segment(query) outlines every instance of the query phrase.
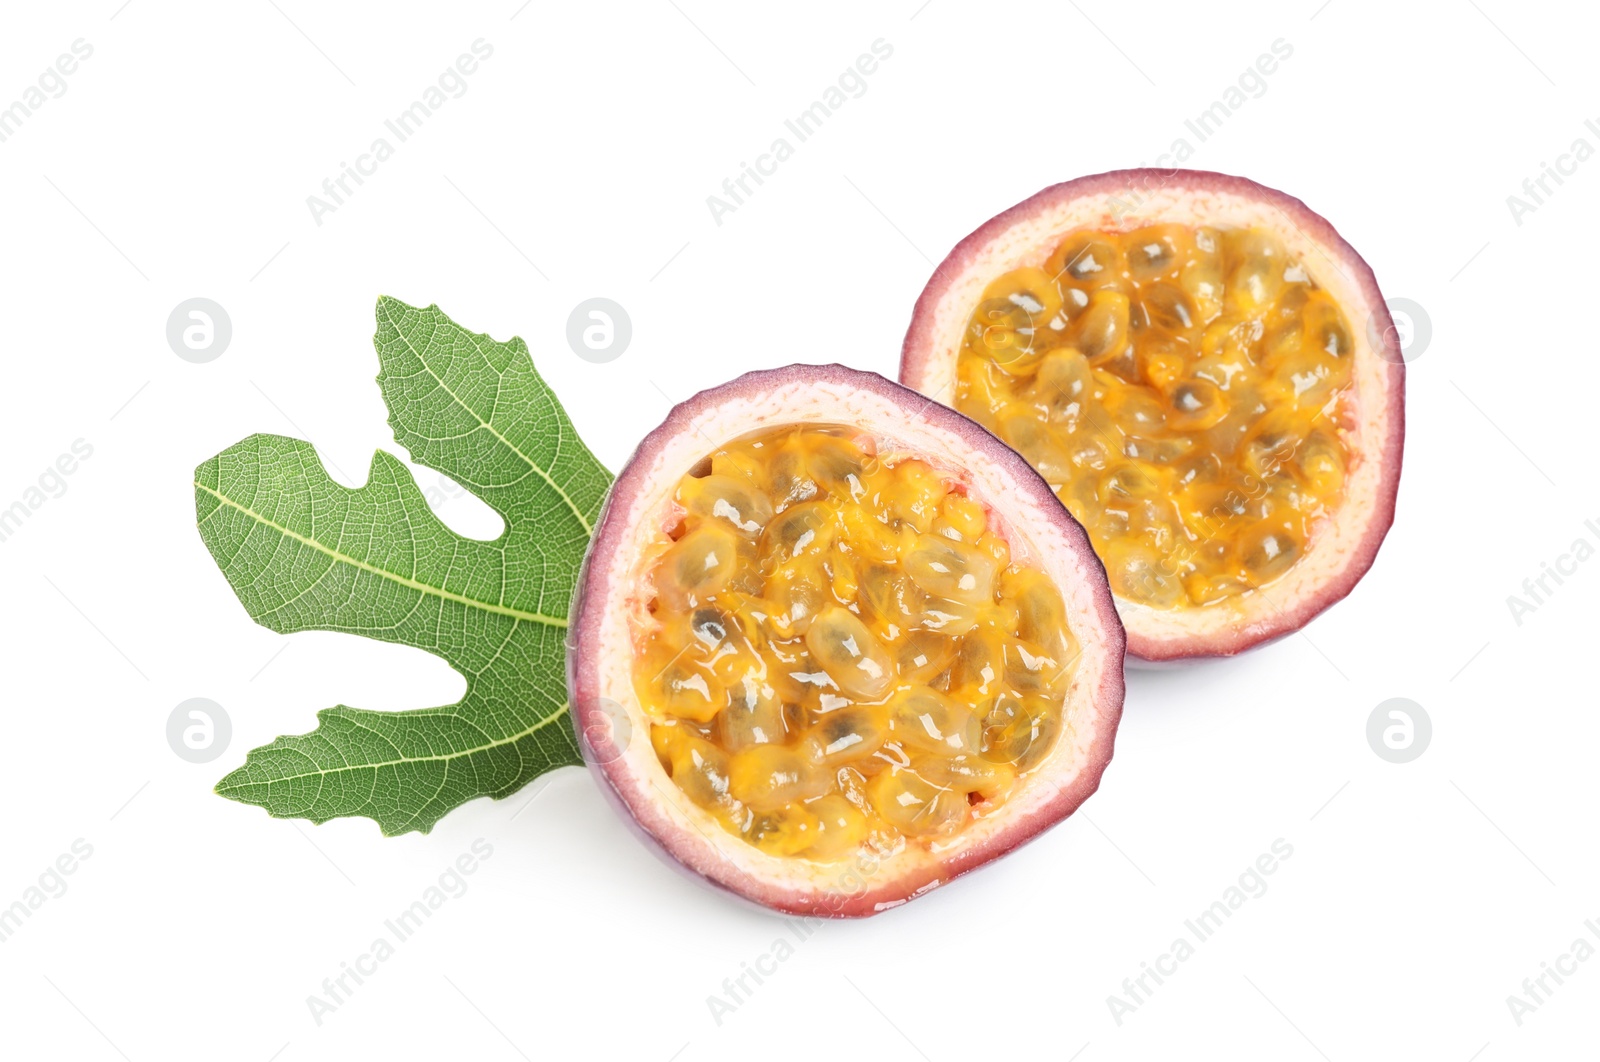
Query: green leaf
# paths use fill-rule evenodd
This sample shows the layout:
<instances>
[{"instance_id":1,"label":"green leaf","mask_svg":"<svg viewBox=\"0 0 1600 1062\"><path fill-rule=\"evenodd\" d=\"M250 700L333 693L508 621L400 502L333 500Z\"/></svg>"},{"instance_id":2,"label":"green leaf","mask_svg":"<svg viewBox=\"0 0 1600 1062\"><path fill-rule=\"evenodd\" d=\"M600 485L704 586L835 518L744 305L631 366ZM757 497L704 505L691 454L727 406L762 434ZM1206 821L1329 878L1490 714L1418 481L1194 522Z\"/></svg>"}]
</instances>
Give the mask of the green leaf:
<instances>
[{"instance_id":1,"label":"green leaf","mask_svg":"<svg viewBox=\"0 0 1600 1062\"><path fill-rule=\"evenodd\" d=\"M400 712L369 711L341 705L320 711L318 729L258 748L216 787L221 796L264 807L271 815L323 821L343 815L372 817L386 835L429 830L445 813L476 796L506 797L549 769L581 763L568 718L563 648L569 605L583 554L612 477L576 436L569 418L536 372L522 339L501 343L459 327L435 306L420 310L385 296L377 305L379 380L396 438L417 462L449 475L501 514L507 529L494 543L463 538L437 520L408 470L389 453L375 453L366 485L353 490L331 481L308 442L256 434L200 465L193 477L201 538L252 618L276 632L330 629L420 648L442 657L467 679L467 694L454 705Z\"/></svg>"}]
</instances>

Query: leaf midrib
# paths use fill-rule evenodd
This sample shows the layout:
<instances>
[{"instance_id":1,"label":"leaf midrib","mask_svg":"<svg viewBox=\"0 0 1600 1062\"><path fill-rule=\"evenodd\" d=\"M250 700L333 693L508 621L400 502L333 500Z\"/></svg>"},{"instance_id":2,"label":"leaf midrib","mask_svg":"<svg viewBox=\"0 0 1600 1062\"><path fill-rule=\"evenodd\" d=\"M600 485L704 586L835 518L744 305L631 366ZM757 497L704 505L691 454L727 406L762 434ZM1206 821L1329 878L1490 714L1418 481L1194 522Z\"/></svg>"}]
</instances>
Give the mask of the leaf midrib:
<instances>
[{"instance_id":1,"label":"leaf midrib","mask_svg":"<svg viewBox=\"0 0 1600 1062\"><path fill-rule=\"evenodd\" d=\"M431 366L425 356L411 343L400 322L391 317L390 322L402 342L443 391L459 406L477 420L480 425L508 448L557 493L588 534L593 534L593 528L583 512L571 497L544 468L527 456L524 452L460 397Z\"/></svg>"},{"instance_id":2,"label":"leaf midrib","mask_svg":"<svg viewBox=\"0 0 1600 1062\"><path fill-rule=\"evenodd\" d=\"M564 702L559 708L518 733L475 747L445 754L413 757L403 756L397 759L368 763L350 763L331 768L310 770L269 779L272 783L298 780L350 772L370 770L405 764L454 760L514 743L540 730L565 714L569 710L570 702ZM244 782L225 790L220 784L217 788L218 793L267 783L257 782ZM372 733L371 728L362 727Z\"/></svg>"},{"instance_id":3,"label":"leaf midrib","mask_svg":"<svg viewBox=\"0 0 1600 1062\"><path fill-rule=\"evenodd\" d=\"M196 479L193 485L214 497L221 503L239 511L260 524L323 553L333 559L421 593L500 615L565 629L568 625L567 619L522 610L482 601L436 587L382 568L341 552L311 538L300 534L237 502Z\"/></svg>"}]
</instances>

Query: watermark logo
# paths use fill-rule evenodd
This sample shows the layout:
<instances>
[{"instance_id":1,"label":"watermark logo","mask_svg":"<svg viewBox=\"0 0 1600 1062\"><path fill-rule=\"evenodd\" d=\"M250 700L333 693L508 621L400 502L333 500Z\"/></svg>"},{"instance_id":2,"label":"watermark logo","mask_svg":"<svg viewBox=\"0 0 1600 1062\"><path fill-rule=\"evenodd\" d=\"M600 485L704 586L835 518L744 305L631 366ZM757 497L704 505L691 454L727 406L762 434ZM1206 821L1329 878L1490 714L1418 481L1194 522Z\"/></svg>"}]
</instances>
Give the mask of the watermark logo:
<instances>
[{"instance_id":1,"label":"watermark logo","mask_svg":"<svg viewBox=\"0 0 1600 1062\"><path fill-rule=\"evenodd\" d=\"M225 352L231 341L231 320L225 309L215 301L204 298L191 298L177 305L170 314L166 326L167 341L174 353L184 360L198 364L214 361Z\"/></svg>"},{"instance_id":2,"label":"watermark logo","mask_svg":"<svg viewBox=\"0 0 1600 1062\"><path fill-rule=\"evenodd\" d=\"M216 759L225 751L231 739L231 720L220 704L205 698L191 698L176 706L167 719L166 732L169 745L180 758L192 763L205 763Z\"/></svg>"},{"instance_id":3,"label":"watermark logo","mask_svg":"<svg viewBox=\"0 0 1600 1062\"><path fill-rule=\"evenodd\" d=\"M1431 743L1432 727L1430 716L1420 704L1405 698L1392 698L1377 705L1368 718L1366 728L1368 742L1374 753L1387 762L1398 764L1408 763L1420 757Z\"/></svg>"},{"instance_id":4,"label":"watermark logo","mask_svg":"<svg viewBox=\"0 0 1600 1062\"><path fill-rule=\"evenodd\" d=\"M584 300L572 310L566 323L566 335L570 348L581 358L592 363L603 364L617 359L625 352L631 340L632 330L631 319L625 309L613 300L598 297Z\"/></svg>"},{"instance_id":5,"label":"watermark logo","mask_svg":"<svg viewBox=\"0 0 1600 1062\"><path fill-rule=\"evenodd\" d=\"M1379 316L1376 312L1370 315L1367 322L1367 331L1370 344L1386 360L1394 361L1394 355L1384 340L1392 335L1394 346L1401 362L1408 364L1418 359L1430 344L1432 331L1431 318L1419 303L1405 298L1396 298L1385 301L1393 325L1386 325L1380 331Z\"/></svg>"},{"instance_id":6,"label":"watermark logo","mask_svg":"<svg viewBox=\"0 0 1600 1062\"><path fill-rule=\"evenodd\" d=\"M974 320L981 329L977 337L987 356L1000 365L1009 365L1032 351L1036 330L1034 314L1043 312L1044 306L1025 295L1014 295L1007 298L985 299L974 314Z\"/></svg>"},{"instance_id":7,"label":"watermark logo","mask_svg":"<svg viewBox=\"0 0 1600 1062\"><path fill-rule=\"evenodd\" d=\"M591 763L601 765L610 763L622 757L631 745L634 729L625 707L614 699L602 697L596 702L596 710L584 713L585 724L581 734L585 758Z\"/></svg>"}]
</instances>

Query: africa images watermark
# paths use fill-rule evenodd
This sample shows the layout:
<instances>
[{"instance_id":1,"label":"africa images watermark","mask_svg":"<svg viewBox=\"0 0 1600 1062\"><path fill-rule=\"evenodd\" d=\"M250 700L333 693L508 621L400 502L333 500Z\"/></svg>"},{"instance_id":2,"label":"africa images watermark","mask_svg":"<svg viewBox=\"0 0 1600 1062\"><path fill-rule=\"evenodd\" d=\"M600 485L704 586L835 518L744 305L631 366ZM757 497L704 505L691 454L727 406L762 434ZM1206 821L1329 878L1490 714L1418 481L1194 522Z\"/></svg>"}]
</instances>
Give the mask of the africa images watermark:
<instances>
[{"instance_id":1,"label":"africa images watermark","mask_svg":"<svg viewBox=\"0 0 1600 1062\"><path fill-rule=\"evenodd\" d=\"M19 898L0 910L0 943L8 942L33 915L51 899L58 899L66 894L68 889L66 877L76 872L82 862L87 860L95 853L93 848L83 837L72 840L68 851L62 853L37 876L36 883L26 887Z\"/></svg>"},{"instance_id":2,"label":"africa images watermark","mask_svg":"<svg viewBox=\"0 0 1600 1062\"><path fill-rule=\"evenodd\" d=\"M1565 183L1563 178L1574 176L1579 166L1595 154L1595 148L1586 137L1579 136L1569 145L1569 150L1556 156L1554 166L1541 160L1537 175L1523 180L1520 195L1514 194L1507 196L1506 203L1515 224L1521 228L1526 216L1536 212ZM1592 135L1600 139L1600 126L1595 119L1585 119L1584 127Z\"/></svg>"},{"instance_id":3,"label":"africa images watermark","mask_svg":"<svg viewBox=\"0 0 1600 1062\"><path fill-rule=\"evenodd\" d=\"M71 442L70 452L62 453L41 471L35 482L24 489L18 499L0 510L0 543L6 542L16 535L26 521L50 499L59 499L67 492L69 485L67 479L79 469L81 462L90 459L95 449L82 437Z\"/></svg>"},{"instance_id":4,"label":"africa images watermark","mask_svg":"<svg viewBox=\"0 0 1600 1062\"><path fill-rule=\"evenodd\" d=\"M796 955L797 945L806 942L829 917L838 915L847 902L866 893L870 879L881 869L882 863L878 855L869 849L862 849L847 863L842 866L828 888L821 892L812 907L812 913L785 920L794 941L782 936L775 938L771 946L752 961L741 961L741 972L724 979L721 985L722 992L708 994L706 1002L711 1017L717 1026L752 998L756 990L779 971L779 965Z\"/></svg>"},{"instance_id":5,"label":"africa images watermark","mask_svg":"<svg viewBox=\"0 0 1600 1062\"><path fill-rule=\"evenodd\" d=\"M1181 965L1197 954L1198 947L1211 939L1229 919L1249 901L1264 896L1268 890L1267 878L1295 853L1292 845L1280 836L1239 875L1235 884L1228 886L1219 899L1183 924L1187 934L1176 937L1166 951L1156 956L1154 961L1141 961L1141 972L1122 980L1122 995L1114 993L1108 995L1106 1002L1112 1018L1120 1028L1126 1017L1150 1001L1156 988L1178 972Z\"/></svg>"},{"instance_id":6,"label":"africa images watermark","mask_svg":"<svg viewBox=\"0 0 1600 1062\"><path fill-rule=\"evenodd\" d=\"M803 919L786 920L795 942L781 936L775 939L770 948L757 956L753 961L741 961L741 973L724 979L721 986L722 994L713 993L707 996L706 1002L714 1024L720 1027L726 1018L751 999L758 988L779 971L779 964L785 962L796 954L797 945L805 942L815 931L815 927L807 925Z\"/></svg>"},{"instance_id":7,"label":"africa images watermark","mask_svg":"<svg viewBox=\"0 0 1600 1062\"><path fill-rule=\"evenodd\" d=\"M1535 612L1564 584L1564 577L1571 577L1578 573L1578 566L1595 555L1597 551L1595 543L1600 542L1600 522L1592 519L1585 521L1584 528L1594 540L1581 535L1573 541L1569 550L1557 556L1553 562L1541 561L1541 573L1524 579L1521 587L1524 597L1514 593L1507 596L1506 603L1516 626L1521 627L1525 615Z\"/></svg>"},{"instance_id":8,"label":"africa images watermark","mask_svg":"<svg viewBox=\"0 0 1600 1062\"><path fill-rule=\"evenodd\" d=\"M1596 945L1587 938L1580 936L1575 938L1567 950L1555 957L1554 962L1541 961L1541 973L1524 979L1521 984L1522 994L1514 992L1507 996L1506 1003L1511 1017L1519 1028L1524 1023L1525 1017L1551 1001L1555 990L1563 985L1566 979L1579 971L1581 963L1585 963L1597 954ZM1587 919L1583 926L1596 941L1600 941L1600 919Z\"/></svg>"},{"instance_id":9,"label":"africa images watermark","mask_svg":"<svg viewBox=\"0 0 1600 1062\"><path fill-rule=\"evenodd\" d=\"M386 135L375 138L364 153L357 155L354 164L339 162L339 174L323 181L320 195L308 195L306 202L313 221L320 228L325 215L336 212L368 178L376 174L379 166L394 156L397 144L404 143L451 99L460 99L469 89L467 78L478 71L480 61L486 61L494 55L494 47L481 37L471 42L470 53L464 52L436 78L436 82L425 87L417 100L384 122L385 129L394 137L393 143Z\"/></svg>"},{"instance_id":10,"label":"africa images watermark","mask_svg":"<svg viewBox=\"0 0 1600 1062\"><path fill-rule=\"evenodd\" d=\"M895 53L892 44L880 37L870 44L870 54L863 53L839 75L836 82L825 87L817 99L793 118L784 120L785 129L795 137L795 143L803 143L821 129L822 125L851 99L864 96L869 87L866 79ZM708 195L706 202L713 221L720 227L725 215L735 212L764 182L764 178L774 176L779 165L795 155L795 145L784 135L772 140L767 151L757 156L753 166L741 160L738 175L723 181L720 194Z\"/></svg>"},{"instance_id":11,"label":"africa images watermark","mask_svg":"<svg viewBox=\"0 0 1600 1062\"><path fill-rule=\"evenodd\" d=\"M451 502L467 495L467 490L458 483L442 474L437 474L434 485L424 488L424 498L430 509L436 513L443 509Z\"/></svg>"},{"instance_id":12,"label":"africa images watermark","mask_svg":"<svg viewBox=\"0 0 1600 1062\"><path fill-rule=\"evenodd\" d=\"M18 98L8 105L0 106L0 143L5 142L17 133L25 122L42 108L51 99L60 99L69 89L67 78L78 71L80 63L94 56L94 47L81 37L71 42L70 51L59 55L53 64L40 73L35 83L27 86L18 94Z\"/></svg>"},{"instance_id":13,"label":"africa images watermark","mask_svg":"<svg viewBox=\"0 0 1600 1062\"><path fill-rule=\"evenodd\" d=\"M1187 135L1176 136L1167 151L1157 156L1153 168L1170 175L1178 172L1195 153L1197 143L1203 143L1213 136L1252 99L1260 99L1269 89L1269 79L1294 53L1293 45L1281 36L1271 43L1269 52L1262 52L1251 65L1246 67L1232 84L1227 85L1213 102L1193 117L1184 119L1184 129L1196 139L1192 144ZM1159 190L1165 182L1156 174L1148 174L1139 179L1129 178L1125 195L1112 196L1110 203L1113 218L1140 207L1149 194Z\"/></svg>"},{"instance_id":14,"label":"africa images watermark","mask_svg":"<svg viewBox=\"0 0 1600 1062\"><path fill-rule=\"evenodd\" d=\"M305 998L309 1012L316 1025L321 1026L326 1017L351 1000L356 989L379 971L381 963L385 963L396 954L398 946L410 940L429 919L451 899L458 899L468 891L466 877L475 873L493 854L494 849L486 839L478 838L471 843L469 851L461 854L437 876L436 883L426 887L418 899L383 924L386 934L376 937L367 950L356 956L353 961L341 961L341 972L323 980L321 994L312 993Z\"/></svg>"}]
</instances>

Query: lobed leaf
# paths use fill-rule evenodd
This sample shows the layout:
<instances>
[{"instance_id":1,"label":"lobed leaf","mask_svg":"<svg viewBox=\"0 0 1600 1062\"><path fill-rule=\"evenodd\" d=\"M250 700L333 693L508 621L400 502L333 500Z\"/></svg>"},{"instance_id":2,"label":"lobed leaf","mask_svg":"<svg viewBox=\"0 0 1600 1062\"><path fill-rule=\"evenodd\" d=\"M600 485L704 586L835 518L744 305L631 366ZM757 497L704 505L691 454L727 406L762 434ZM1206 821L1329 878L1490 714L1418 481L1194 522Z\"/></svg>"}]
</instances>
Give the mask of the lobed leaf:
<instances>
[{"instance_id":1,"label":"lobed leaf","mask_svg":"<svg viewBox=\"0 0 1600 1062\"><path fill-rule=\"evenodd\" d=\"M379 379L396 437L417 462L451 476L501 514L507 529L494 543L463 538L438 521L406 467L386 452L375 453L367 484L352 491L330 479L309 443L273 435L253 435L200 465L193 478L201 537L251 617L274 631L335 630L420 648L442 657L467 679L467 693L456 704L401 712L368 711L341 705L320 712L318 729L258 748L216 787L221 796L264 807L271 815L323 821L343 815L372 817L387 835L431 828L446 812L477 796L505 797L555 767L581 763L567 714L564 667L566 617L582 557L612 477L576 436L570 420L536 370L521 338L502 343L459 327L434 305L423 310L386 297L377 303Z\"/></svg>"}]
</instances>

